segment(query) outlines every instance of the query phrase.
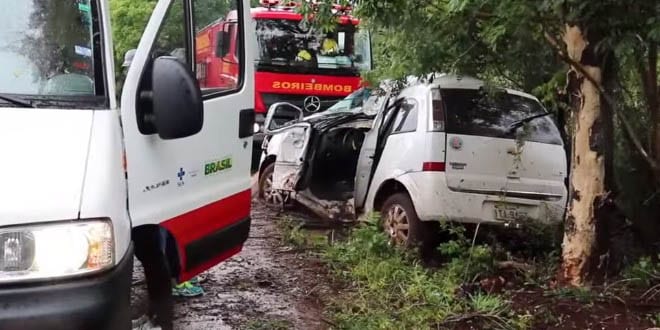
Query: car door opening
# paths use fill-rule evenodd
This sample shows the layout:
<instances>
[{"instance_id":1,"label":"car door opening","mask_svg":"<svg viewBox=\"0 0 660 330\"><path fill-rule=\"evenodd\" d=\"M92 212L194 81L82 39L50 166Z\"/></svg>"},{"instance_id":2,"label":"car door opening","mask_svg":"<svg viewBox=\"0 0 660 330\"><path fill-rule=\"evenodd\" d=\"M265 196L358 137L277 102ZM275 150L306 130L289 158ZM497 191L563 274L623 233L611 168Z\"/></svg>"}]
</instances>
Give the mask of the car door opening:
<instances>
[{"instance_id":1,"label":"car door opening","mask_svg":"<svg viewBox=\"0 0 660 330\"><path fill-rule=\"evenodd\" d=\"M327 200L340 201L344 201L353 197L356 168L359 154L368 128L343 127L339 127L330 130L326 133L318 136L319 141L316 150L312 155L311 164L309 174L309 188L312 193L319 198Z\"/></svg>"}]
</instances>

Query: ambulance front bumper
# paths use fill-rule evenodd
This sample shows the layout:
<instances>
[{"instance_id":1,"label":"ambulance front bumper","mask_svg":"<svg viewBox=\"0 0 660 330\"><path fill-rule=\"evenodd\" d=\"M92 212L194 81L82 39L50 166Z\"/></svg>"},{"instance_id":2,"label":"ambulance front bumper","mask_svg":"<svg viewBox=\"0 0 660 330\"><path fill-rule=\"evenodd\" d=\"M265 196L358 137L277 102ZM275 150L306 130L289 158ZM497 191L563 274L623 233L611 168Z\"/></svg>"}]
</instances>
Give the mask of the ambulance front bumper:
<instances>
[{"instance_id":1,"label":"ambulance front bumper","mask_svg":"<svg viewBox=\"0 0 660 330\"><path fill-rule=\"evenodd\" d=\"M119 264L109 271L83 278L78 278L65 281L32 283L28 284L0 286L0 329L7 330L16 330L47 329L51 330L68 329L76 330L99 329L130 329L131 323L130 294L133 264L133 249L132 244L127 253Z\"/></svg>"}]
</instances>

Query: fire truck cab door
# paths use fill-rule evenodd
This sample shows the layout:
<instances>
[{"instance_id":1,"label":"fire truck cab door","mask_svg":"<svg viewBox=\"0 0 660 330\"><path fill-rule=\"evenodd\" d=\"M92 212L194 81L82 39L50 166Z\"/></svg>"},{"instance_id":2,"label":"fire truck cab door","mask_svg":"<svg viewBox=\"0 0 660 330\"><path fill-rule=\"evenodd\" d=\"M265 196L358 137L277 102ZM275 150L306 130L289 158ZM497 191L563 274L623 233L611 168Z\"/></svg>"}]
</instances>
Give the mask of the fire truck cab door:
<instances>
[{"instance_id":1,"label":"fire truck cab door","mask_svg":"<svg viewBox=\"0 0 660 330\"><path fill-rule=\"evenodd\" d=\"M253 50L238 49L240 65L238 84L234 86L207 86L200 90L203 101L203 124L198 133L182 138L162 139L157 128L147 125L156 121L143 114L149 110L150 89L154 81L152 69L155 58L172 56L181 61L195 82L195 35L199 29L229 14L236 15L240 31L241 45L251 45L255 34L250 17L248 0L226 0L227 6L203 6L202 0L159 0L157 3L128 70L121 99L121 119L124 137L129 211L133 227L157 225L166 229L176 243L180 267L179 280L186 280L238 252L249 234L250 216L250 166L254 116Z\"/></svg>"}]
</instances>

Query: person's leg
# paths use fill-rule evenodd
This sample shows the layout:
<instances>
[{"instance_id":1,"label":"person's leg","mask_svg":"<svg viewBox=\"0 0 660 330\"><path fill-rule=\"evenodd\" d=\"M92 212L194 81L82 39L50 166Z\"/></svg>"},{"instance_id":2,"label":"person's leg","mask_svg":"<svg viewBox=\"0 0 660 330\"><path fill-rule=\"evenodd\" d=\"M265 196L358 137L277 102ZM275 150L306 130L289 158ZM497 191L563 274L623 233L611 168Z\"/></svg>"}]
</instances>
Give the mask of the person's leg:
<instances>
[{"instance_id":1,"label":"person's leg","mask_svg":"<svg viewBox=\"0 0 660 330\"><path fill-rule=\"evenodd\" d=\"M135 254L142 264L144 269L146 280L149 299L149 315L153 317L156 323L161 326L163 330L171 330L173 321L173 301L171 288L172 284L166 258L164 253L161 232L152 228L136 228L134 232Z\"/></svg>"}]
</instances>

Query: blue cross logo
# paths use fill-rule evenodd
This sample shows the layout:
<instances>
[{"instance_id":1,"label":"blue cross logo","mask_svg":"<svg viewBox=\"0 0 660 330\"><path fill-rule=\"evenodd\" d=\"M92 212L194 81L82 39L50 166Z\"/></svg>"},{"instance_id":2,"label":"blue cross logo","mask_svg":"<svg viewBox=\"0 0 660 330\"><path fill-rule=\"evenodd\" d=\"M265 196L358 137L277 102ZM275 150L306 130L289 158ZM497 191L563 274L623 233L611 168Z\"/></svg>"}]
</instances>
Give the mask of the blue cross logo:
<instances>
[{"instance_id":1,"label":"blue cross logo","mask_svg":"<svg viewBox=\"0 0 660 330\"><path fill-rule=\"evenodd\" d=\"M177 175L180 181L183 181L183 177L184 177L186 173L183 168L180 168L179 173L178 171Z\"/></svg>"}]
</instances>

